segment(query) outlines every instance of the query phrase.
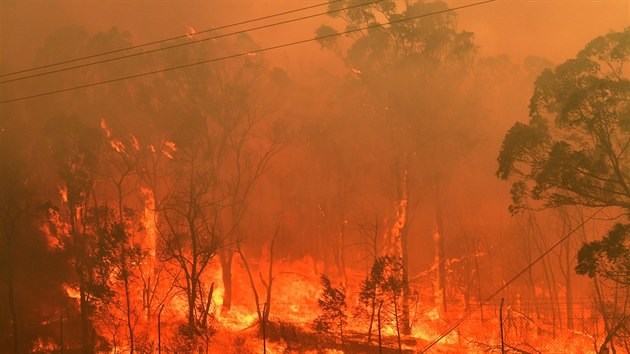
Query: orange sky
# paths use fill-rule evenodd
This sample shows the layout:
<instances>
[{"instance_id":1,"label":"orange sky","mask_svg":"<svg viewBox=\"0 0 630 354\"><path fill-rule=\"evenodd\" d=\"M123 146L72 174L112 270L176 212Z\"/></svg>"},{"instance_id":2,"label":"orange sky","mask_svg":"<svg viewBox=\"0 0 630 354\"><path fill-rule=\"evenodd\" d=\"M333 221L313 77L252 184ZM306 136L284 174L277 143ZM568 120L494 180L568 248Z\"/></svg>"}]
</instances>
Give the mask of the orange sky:
<instances>
[{"instance_id":1,"label":"orange sky","mask_svg":"<svg viewBox=\"0 0 630 354\"><path fill-rule=\"evenodd\" d=\"M284 0L256 1L234 0L162 0L158 1L132 0L63 1L55 0L2 0L0 4L0 35L3 72L31 66L32 55L49 33L62 26L70 24L83 25L92 30L105 30L113 26L128 30L133 34L134 42L139 43L185 34L187 26L203 29L318 3L323 1ZM547 57L555 62L560 62L572 56L588 41L594 37L612 30L620 30L630 24L629 0L498 0L492 3L458 11L460 28L475 32L482 55L509 54L516 62L530 54ZM277 44L287 40L303 39L313 35L314 28L329 19L321 18L301 24L260 32L256 37L263 44ZM465 0L448 0L450 6L459 6L476 2ZM322 11L318 8L310 13ZM295 48L299 52L305 49Z\"/></svg>"},{"instance_id":2,"label":"orange sky","mask_svg":"<svg viewBox=\"0 0 630 354\"><path fill-rule=\"evenodd\" d=\"M630 24L630 2L625 0L498 0L496 2L474 8L459 11L459 23L462 28L475 32L477 41L482 46L482 53L494 55L505 53L516 59L531 55L543 56L555 62L561 62L575 55L590 39L613 30L622 30ZM447 2L453 6L469 3L469 1L453 0Z\"/></svg>"}]
</instances>

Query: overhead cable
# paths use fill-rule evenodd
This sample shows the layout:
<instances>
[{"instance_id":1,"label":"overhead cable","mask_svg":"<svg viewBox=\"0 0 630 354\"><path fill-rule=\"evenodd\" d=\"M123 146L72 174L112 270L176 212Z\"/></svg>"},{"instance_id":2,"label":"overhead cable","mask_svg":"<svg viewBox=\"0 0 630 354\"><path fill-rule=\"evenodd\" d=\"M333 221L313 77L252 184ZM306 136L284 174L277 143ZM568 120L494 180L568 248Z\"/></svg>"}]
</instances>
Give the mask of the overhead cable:
<instances>
[{"instance_id":1,"label":"overhead cable","mask_svg":"<svg viewBox=\"0 0 630 354\"><path fill-rule=\"evenodd\" d=\"M265 52L273 50L321 40L366 30L394 24L406 22L426 17L481 5L497 1L495 0L486 0L480 2L423 14L398 19L382 23L378 23L321 36L291 42L234 54L209 59L180 65L165 68L132 75L85 84L62 89L53 90L4 100L0 101L0 104L13 102L60 93L108 84L112 83L156 74L171 71L183 69L204 64L226 60Z\"/></svg>"},{"instance_id":2,"label":"overhead cable","mask_svg":"<svg viewBox=\"0 0 630 354\"><path fill-rule=\"evenodd\" d=\"M197 31L193 34L189 33L154 41L113 50L98 53L86 56L71 59L21 70L8 73L0 74L1 77L11 76L37 70L75 62L100 57L149 46L179 39L187 38L201 34L217 31L233 27L260 21L282 16L303 11L308 10L343 1L345 0L331 0L331 1L308 6L296 9L265 16L230 24L199 31ZM12 81L10 80L0 81L0 83Z\"/></svg>"},{"instance_id":3,"label":"overhead cable","mask_svg":"<svg viewBox=\"0 0 630 354\"><path fill-rule=\"evenodd\" d=\"M567 240L570 236L576 232L603 210L606 207L601 207L586 219L560 239L553 245L514 276L490 295L484 299L476 306L456 321L445 331L439 336L427 344L419 353L424 353L444 338L459 326L474 313L500 293L529 270L537 263L545 257L552 251Z\"/></svg>"},{"instance_id":4,"label":"overhead cable","mask_svg":"<svg viewBox=\"0 0 630 354\"><path fill-rule=\"evenodd\" d=\"M374 4L384 1L385 0L376 0L376 1L361 3L352 6L300 17L270 24L263 25L251 28L218 35L201 39L189 41L168 46L111 58L91 62L45 72L23 76L17 78L2 80L0 84L2 84L19 81L26 79L44 76L56 73L72 70L79 68L88 67L93 65L115 61L144 55L148 54L191 45L199 43L213 40L263 29L296 22L333 13Z\"/></svg>"}]
</instances>

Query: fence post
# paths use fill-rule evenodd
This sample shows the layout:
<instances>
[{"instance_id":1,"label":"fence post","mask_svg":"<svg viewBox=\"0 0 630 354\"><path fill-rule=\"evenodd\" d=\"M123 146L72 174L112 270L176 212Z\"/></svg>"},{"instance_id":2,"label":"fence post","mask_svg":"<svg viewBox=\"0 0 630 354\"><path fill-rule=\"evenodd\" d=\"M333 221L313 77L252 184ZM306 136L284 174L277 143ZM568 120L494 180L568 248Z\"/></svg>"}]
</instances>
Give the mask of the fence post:
<instances>
[{"instance_id":1,"label":"fence post","mask_svg":"<svg viewBox=\"0 0 630 354\"><path fill-rule=\"evenodd\" d=\"M501 353L504 354L505 354L504 338L503 325L503 310L504 298L501 298L500 309L499 313L500 319L500 326L501 346Z\"/></svg>"},{"instance_id":2,"label":"fence post","mask_svg":"<svg viewBox=\"0 0 630 354\"><path fill-rule=\"evenodd\" d=\"M266 320L265 316L267 307L267 303L266 301L263 305L262 327L263 345L263 354L266 354Z\"/></svg>"},{"instance_id":3,"label":"fence post","mask_svg":"<svg viewBox=\"0 0 630 354\"><path fill-rule=\"evenodd\" d=\"M158 313L158 317L157 321L158 327L158 354L161 354L161 314L164 307L164 305L162 304Z\"/></svg>"},{"instance_id":4,"label":"fence post","mask_svg":"<svg viewBox=\"0 0 630 354\"><path fill-rule=\"evenodd\" d=\"M377 316L378 336L379 354L382 354L382 346L381 327L381 310L383 302L381 301L379 304L379 306Z\"/></svg>"},{"instance_id":5,"label":"fence post","mask_svg":"<svg viewBox=\"0 0 630 354\"><path fill-rule=\"evenodd\" d=\"M60 350L60 354L63 354L63 309L60 313Z\"/></svg>"}]
</instances>

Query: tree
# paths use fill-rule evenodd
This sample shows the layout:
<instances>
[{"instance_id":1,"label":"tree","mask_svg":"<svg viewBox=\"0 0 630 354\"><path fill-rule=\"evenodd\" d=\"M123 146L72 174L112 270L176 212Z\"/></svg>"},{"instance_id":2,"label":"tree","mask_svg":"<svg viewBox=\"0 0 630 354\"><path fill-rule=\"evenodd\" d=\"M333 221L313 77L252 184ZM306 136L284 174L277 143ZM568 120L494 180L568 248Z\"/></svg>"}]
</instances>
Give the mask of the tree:
<instances>
[{"instance_id":1,"label":"tree","mask_svg":"<svg viewBox=\"0 0 630 354\"><path fill-rule=\"evenodd\" d=\"M409 277L409 226L413 213L413 201L418 199L413 188L420 179L431 190L425 191L433 202L436 228L436 260L438 264L438 288L442 295L437 300L446 311L446 270L444 232L445 203L449 172L461 157L462 147L469 148L469 139L463 138L471 129L466 120L458 119L459 114L456 110L457 92L475 50L472 33L458 31L454 12L444 12L448 5L440 1L432 2L415 1L399 2L389 0L341 11L345 6L356 5L354 1L333 2L328 6L332 16L340 18L346 23L345 31L351 31L349 42L337 37L325 37L340 32L329 26L321 26L316 32L322 46L333 50L355 74L358 82L353 88L358 95L364 95L362 102L370 102L355 110L364 118L380 120L379 136L388 138L387 165L391 166L393 212L390 238L393 248L401 256L403 277L407 284ZM403 294L402 319L403 333L410 333L409 318L409 288ZM410 18L437 11L442 13L415 19ZM448 136L454 139L430 139L437 136ZM450 102L448 108L441 103L444 98ZM393 24L377 25L385 22Z\"/></svg>"},{"instance_id":2,"label":"tree","mask_svg":"<svg viewBox=\"0 0 630 354\"><path fill-rule=\"evenodd\" d=\"M587 44L576 56L553 69L545 69L536 81L530 103L528 123L517 122L506 134L499 154L497 176L503 179L513 179L511 212L516 213L525 209L551 208L569 205L592 207L613 207L621 212L621 216L630 217L630 99L630 80L625 66L630 58L630 28L620 32L613 32L596 38ZM596 274L624 286L629 285L630 245L628 234L630 223L626 222L614 226L603 239L583 244L578 253L577 273L592 276L598 294ZM625 326L628 318L622 317L619 325L610 326L606 318L610 316L603 305L601 310L607 333L606 343L619 334L616 330Z\"/></svg>"},{"instance_id":3,"label":"tree","mask_svg":"<svg viewBox=\"0 0 630 354\"><path fill-rule=\"evenodd\" d=\"M59 203L48 202L45 206L49 230L59 239L66 254L74 269L76 277L75 283L79 296L83 353L94 353L95 341L93 333L92 315L98 302L112 295L109 280L114 259L115 239L111 228L113 217L108 208L97 204L95 194L94 186L102 136L97 129L86 124L76 117L61 116L50 119L47 129L52 159L55 163L61 183L60 191L61 199Z\"/></svg>"},{"instance_id":4,"label":"tree","mask_svg":"<svg viewBox=\"0 0 630 354\"><path fill-rule=\"evenodd\" d=\"M229 311L232 303L232 260L237 251L233 246L239 244L245 238L242 222L247 214L250 201L255 185L267 169L269 162L284 147L286 140L286 132L283 124L272 112L278 106L277 102L263 100L258 95L258 90L266 90L272 96L271 92L277 91L269 81L267 67L263 59L257 58L248 58L241 63L216 70L212 73L211 78L217 86L211 95L215 100L206 121L206 137L211 155L211 164L216 173L211 180L213 192L225 200L220 205L221 218L220 227L224 244L219 254L222 268L222 278L224 286L223 310Z\"/></svg>"},{"instance_id":5,"label":"tree","mask_svg":"<svg viewBox=\"0 0 630 354\"><path fill-rule=\"evenodd\" d=\"M267 325L271 308L271 300L272 288L274 277L273 278L274 247L276 238L280 229L278 227L271 241L269 248L269 263L267 281L265 281L261 271L259 273L259 277L265 288L265 301L261 304L260 296L256 287L251 268L240 246L240 241L237 245L237 251L240 256L248 276L254 297L259 326L265 341L266 337L265 329Z\"/></svg>"},{"instance_id":6,"label":"tree","mask_svg":"<svg viewBox=\"0 0 630 354\"><path fill-rule=\"evenodd\" d=\"M19 225L28 223L27 213L29 202L32 198L32 187L27 184L29 172L27 165L28 158L25 149L18 147L28 139L25 135L16 133L23 128L21 119L7 119L0 122L0 129L3 133L0 137L0 169L4 171L3 175L0 179L0 242L2 251L0 255L0 278L6 287L6 304L1 305L8 313L7 323L11 323L10 328L6 327L6 335L0 336L0 341L7 341L4 345L15 353L23 351L26 347L20 333L22 320L18 314L19 300L19 292L15 290L19 285L17 273L21 265L19 254L26 251L19 247L19 238L28 239L22 234ZM4 313L0 312L0 321L4 321ZM0 299L5 300L5 295L3 290ZM7 343L11 337L11 344Z\"/></svg>"},{"instance_id":7,"label":"tree","mask_svg":"<svg viewBox=\"0 0 630 354\"><path fill-rule=\"evenodd\" d=\"M369 275L361 282L359 296L359 301L362 306L369 311L370 321L368 332L368 341L370 340L372 332L374 319L377 309L382 310L389 319L394 324L397 336L399 349L402 348L400 333L401 334L400 322L403 315L401 309L404 299L403 297L405 290L408 286L404 278L402 264L400 257L394 256L381 256L376 259L373 264Z\"/></svg>"},{"instance_id":8,"label":"tree","mask_svg":"<svg viewBox=\"0 0 630 354\"><path fill-rule=\"evenodd\" d=\"M133 211L123 205L124 192L123 187L132 169L130 164L122 165L110 159L109 164L103 163L106 157L116 159L112 155L103 153L103 145L106 141L100 131L77 118L61 116L51 119L47 126L47 136L53 160L58 170L60 201L53 200L44 204L46 226L49 236L56 239L61 250L74 269L76 277L70 287L78 291L82 326L82 346L84 352L93 352L98 343L94 323L97 314L113 317L121 312L126 319L129 350L134 352L134 325L137 321L132 312L132 302L130 284L132 263L138 261L139 250L132 241L132 233L136 224ZM116 208L111 207L101 193L107 190L100 179L102 171L114 180L117 194ZM117 304L117 285L123 282L124 304ZM126 145L112 138L110 142L119 155ZM114 346L118 340L113 336ZM115 168L121 168L117 174ZM98 191L97 184L101 187Z\"/></svg>"},{"instance_id":9,"label":"tree","mask_svg":"<svg viewBox=\"0 0 630 354\"><path fill-rule=\"evenodd\" d=\"M530 103L530 120L528 124L518 122L506 134L498 159L499 167L497 175L501 178L517 177L512 189L513 200L512 211L527 207L524 202L527 197L537 201L543 201L545 207L564 205L582 205L592 207L616 206L626 209L630 208L630 191L627 180L629 171L627 152L630 135L630 121L628 99L630 92L630 82L624 75L623 66L630 54L627 42L630 38L630 29L623 32L614 32L591 41L574 59L569 60L552 70L546 69L536 81L535 90Z\"/></svg>"},{"instance_id":10,"label":"tree","mask_svg":"<svg viewBox=\"0 0 630 354\"><path fill-rule=\"evenodd\" d=\"M133 312L130 286L132 275L132 266L133 262L139 263L141 253L139 245L134 242L133 237L134 226L138 224L133 210L125 205L125 198L129 193L128 189L132 189L129 183L136 171L140 154L140 147L136 138L132 134L122 139L114 135L106 126L106 122L102 119L101 126L105 131L110 147L103 152L106 168L105 174L111 181L115 188L116 196L115 224L111 226L112 232L118 246L116 252L118 276L123 283L124 297L124 315L126 322L130 354L134 353L135 348L134 339L134 328L138 318Z\"/></svg>"},{"instance_id":11,"label":"tree","mask_svg":"<svg viewBox=\"0 0 630 354\"><path fill-rule=\"evenodd\" d=\"M222 307L224 311L229 311L232 300L232 261L236 253L235 246L245 237L241 224L247 214L249 203L255 184L265 172L271 159L284 146L285 134L283 127L274 111L282 98L274 84L263 56L251 55L224 62L191 68L183 72L167 72L154 81L154 87L150 94L156 97L159 105L148 104L158 118L157 125L179 146L192 149L191 142L181 137L192 136L197 145L194 149L197 168L204 168L204 181L196 181L205 185L204 197L207 203L213 204L205 217L213 218L213 231L222 243L216 251L221 263L224 288ZM255 48L253 41L245 33L239 36L226 38L193 46L183 46L169 51L169 56L161 59L171 65L179 65L183 62L205 60L208 55L219 56L231 55L235 52L250 51ZM182 39L183 44L189 39Z\"/></svg>"},{"instance_id":12,"label":"tree","mask_svg":"<svg viewBox=\"0 0 630 354\"><path fill-rule=\"evenodd\" d=\"M59 320L60 316L80 317L70 315L78 304L82 325L77 327L66 319L65 347L71 347L79 336L71 329L82 328L83 351L93 351L96 344L109 345L103 336L108 337L95 322L107 307L129 314L132 304L127 280L133 276L130 271L132 244L127 251L125 241L131 240L132 230L124 228L129 226L129 204L118 203L117 213L113 214L113 197L106 179L121 177L117 186L127 196L131 178L109 175L112 171L104 161L108 157L103 137L98 128L100 117L113 117L112 121L121 124L115 117L124 110L125 118L135 113L129 104L137 87L127 81L92 89L75 91L44 98L37 105L17 106L2 110L14 118L2 122L2 143L8 143L10 134L15 140L10 148L16 154L3 155L3 162L8 162L10 157L23 153L21 160L29 166L29 177L24 179L17 174L11 178L15 192L21 191L23 186L33 191L30 199L25 197L11 208L21 207L29 201L32 217L35 204L40 205L42 199L51 201L44 204L46 224L38 229L34 222L41 223L41 218L25 218L19 222L16 234L27 230L38 237L13 237L10 248L23 247L29 238L32 249L13 259L19 261L38 257L37 264L51 263L48 267L31 265L40 270L40 274L29 275L18 269L22 279L26 278L45 289L41 292L31 292L17 300L30 312L39 311L38 317L31 322L39 324L39 333L33 330L20 336L21 346L28 344L28 335L40 335L44 341L50 330L44 328L44 324ZM38 51L34 65L39 66L130 46L130 35L115 28L94 34L88 33L83 27L70 26L54 31ZM123 62L119 61L33 78L33 87L52 82L78 85L128 74L138 68L139 58ZM121 283L125 283L126 305L120 304L119 310L110 302ZM28 133L30 139L20 138L13 129L17 122L22 125L21 131ZM37 296L48 299L45 303L56 311L39 308L41 301L31 300ZM132 319L127 317L128 338L133 341ZM60 264L52 272L52 260L59 260ZM18 294L26 289L22 284L16 288ZM23 173L22 168L15 164L15 172ZM44 291L54 293L55 297L43 295ZM123 227L123 213L126 220Z\"/></svg>"},{"instance_id":13,"label":"tree","mask_svg":"<svg viewBox=\"0 0 630 354\"><path fill-rule=\"evenodd\" d=\"M161 260L172 264L177 271L174 276L178 287L185 296L187 307L187 324L184 333L194 346L196 336L203 334L201 326L211 299L210 292L212 286L208 287L204 282L203 275L222 242L216 228L218 218L217 211L217 201L210 196L209 179L210 171L206 155L193 125L187 134L176 140L179 145L174 145L173 158L171 169L173 174L166 195L156 207L159 215L158 230L161 241Z\"/></svg>"},{"instance_id":14,"label":"tree","mask_svg":"<svg viewBox=\"0 0 630 354\"><path fill-rule=\"evenodd\" d=\"M578 274L587 275L592 278L597 275L627 286L630 285L630 224L616 224L610 232L600 240L593 241L584 244L578 253L578 263L575 269Z\"/></svg>"},{"instance_id":15,"label":"tree","mask_svg":"<svg viewBox=\"0 0 630 354\"><path fill-rule=\"evenodd\" d=\"M527 200L542 203L542 207L550 208L565 205L580 205L590 207L616 207L621 209L623 214L630 217L630 153L630 80L624 66L630 57L630 28L622 32L613 32L590 41L578 55L553 69L547 69L537 79L530 105L530 119L528 124L517 122L506 134L498 158L499 166L497 174L501 179L516 178L511 190L513 203L509 208L513 212L536 206L528 204ZM606 240L584 245L581 251L582 264L578 266L578 272L585 274L609 274L616 270L607 268L617 266L618 262L593 262L605 249L608 256L621 257L628 252L624 226L616 226Z\"/></svg>"},{"instance_id":16,"label":"tree","mask_svg":"<svg viewBox=\"0 0 630 354\"><path fill-rule=\"evenodd\" d=\"M318 300L318 304L322 312L314 321L313 327L319 332L328 333L339 333L340 340L343 344L343 330L347 323L347 316L346 312L347 308L346 299L345 288L342 287L338 288L333 287L329 278L325 274L321 274L320 280L323 290L322 296Z\"/></svg>"}]
</instances>

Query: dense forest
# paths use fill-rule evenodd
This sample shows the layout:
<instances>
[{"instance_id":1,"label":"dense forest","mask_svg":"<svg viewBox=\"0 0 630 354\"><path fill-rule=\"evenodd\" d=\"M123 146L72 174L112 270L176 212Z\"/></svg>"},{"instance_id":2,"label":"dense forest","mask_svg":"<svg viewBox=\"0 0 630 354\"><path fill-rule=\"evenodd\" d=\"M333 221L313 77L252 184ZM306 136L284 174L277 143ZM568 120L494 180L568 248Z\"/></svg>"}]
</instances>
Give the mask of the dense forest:
<instances>
[{"instance_id":1,"label":"dense forest","mask_svg":"<svg viewBox=\"0 0 630 354\"><path fill-rule=\"evenodd\" d=\"M318 28L306 34L322 60L319 66L272 55L275 47L303 45L295 42L263 47L246 30L226 28L199 31L147 44L134 41L134 33L115 27L97 32L83 26L64 26L49 34L30 60L33 70L0 73L0 353L336 353L460 352L575 353L630 353L630 152L630 75L625 65L630 56L630 30L606 32L584 44L576 55L558 62L532 55L517 63L506 55L482 56L474 33L458 26L457 8L440 1L331 1L323 7Z\"/></svg>"}]
</instances>

